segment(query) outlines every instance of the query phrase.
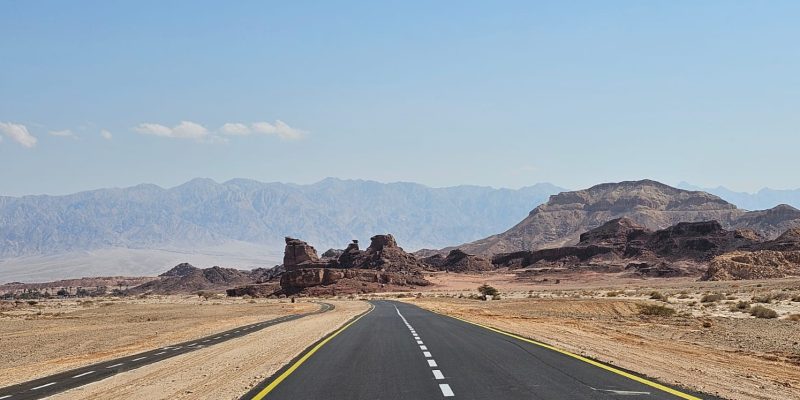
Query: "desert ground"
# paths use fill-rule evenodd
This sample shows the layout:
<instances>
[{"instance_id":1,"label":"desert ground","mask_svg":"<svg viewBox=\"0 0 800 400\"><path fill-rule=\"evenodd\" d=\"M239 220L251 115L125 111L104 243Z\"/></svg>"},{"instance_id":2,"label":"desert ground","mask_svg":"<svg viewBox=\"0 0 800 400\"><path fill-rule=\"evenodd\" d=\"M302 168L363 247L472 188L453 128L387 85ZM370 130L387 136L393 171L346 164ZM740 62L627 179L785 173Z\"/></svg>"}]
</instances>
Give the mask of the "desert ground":
<instances>
[{"instance_id":1,"label":"desert ground","mask_svg":"<svg viewBox=\"0 0 800 400\"><path fill-rule=\"evenodd\" d=\"M24 301L5 301L0 304L0 387L6 386L63 371L208 335L242 325L270 319L285 315L316 310L320 306L310 302L291 303L287 300L204 298L194 295L179 296L149 296L141 298L99 298L79 300L48 300L28 303ZM279 330L288 329L282 325Z\"/></svg>"},{"instance_id":2,"label":"desert ground","mask_svg":"<svg viewBox=\"0 0 800 400\"><path fill-rule=\"evenodd\" d=\"M481 275L455 274L435 274L429 278L438 284L430 290L401 296L403 300L431 310L508 331L652 377L658 380L730 399L800 399L800 278L763 281L702 282L691 279L645 279L579 274L543 276L521 279L512 274L498 273ZM500 300L486 301L476 300L476 288L484 282L500 290ZM776 318L755 318L749 310L757 305L776 311Z\"/></svg>"}]
</instances>

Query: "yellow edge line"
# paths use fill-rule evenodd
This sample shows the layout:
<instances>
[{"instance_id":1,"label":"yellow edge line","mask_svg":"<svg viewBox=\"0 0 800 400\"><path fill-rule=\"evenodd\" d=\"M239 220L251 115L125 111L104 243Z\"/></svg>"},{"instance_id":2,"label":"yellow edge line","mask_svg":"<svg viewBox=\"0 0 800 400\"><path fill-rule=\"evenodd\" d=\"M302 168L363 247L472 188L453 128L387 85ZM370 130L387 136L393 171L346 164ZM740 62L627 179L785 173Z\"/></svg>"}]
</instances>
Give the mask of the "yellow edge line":
<instances>
[{"instance_id":1,"label":"yellow edge line","mask_svg":"<svg viewBox=\"0 0 800 400\"><path fill-rule=\"evenodd\" d=\"M548 349L568 356L627 378L687 400L702 400L702 399L676 390L638 376L618 369L579 355L530 339L514 334L510 333L485 325L435 311L432 312L452 318L498 333Z\"/></svg>"},{"instance_id":2,"label":"yellow edge line","mask_svg":"<svg viewBox=\"0 0 800 400\"><path fill-rule=\"evenodd\" d=\"M375 308L372 304L370 309L326 338L315 346L305 354L301 358L252 398L252 400L261 400L299 367L317 351L328 342L340 333L354 324L363 317L368 314Z\"/></svg>"}]
</instances>

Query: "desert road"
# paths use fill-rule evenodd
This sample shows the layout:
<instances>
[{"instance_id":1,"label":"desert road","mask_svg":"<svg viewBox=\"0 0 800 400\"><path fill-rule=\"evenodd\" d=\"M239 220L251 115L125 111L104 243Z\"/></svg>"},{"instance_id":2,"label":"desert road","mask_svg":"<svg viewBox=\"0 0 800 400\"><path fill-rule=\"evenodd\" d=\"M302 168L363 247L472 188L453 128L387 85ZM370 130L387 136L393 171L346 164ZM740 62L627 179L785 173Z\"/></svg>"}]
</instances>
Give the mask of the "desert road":
<instances>
[{"instance_id":1,"label":"desert road","mask_svg":"<svg viewBox=\"0 0 800 400\"><path fill-rule=\"evenodd\" d=\"M0 388L0 400L38 399L104 379L122 372L127 371L216 344L246 335L274 325L325 312L334 309L333 305L325 303L320 303L320 309L314 312L302 314L292 314L270 320L242 326L212 335L181 343L87 366L7 387Z\"/></svg>"},{"instance_id":2,"label":"desert road","mask_svg":"<svg viewBox=\"0 0 800 400\"><path fill-rule=\"evenodd\" d=\"M263 399L390 400L409 399L420 400L449 398L460 399L653 399L707 399L712 397L667 386L625 371L519 337L427 311L406 303L387 301L373 301L373 309L310 348L291 363L245 395L242 399Z\"/></svg>"}]
</instances>

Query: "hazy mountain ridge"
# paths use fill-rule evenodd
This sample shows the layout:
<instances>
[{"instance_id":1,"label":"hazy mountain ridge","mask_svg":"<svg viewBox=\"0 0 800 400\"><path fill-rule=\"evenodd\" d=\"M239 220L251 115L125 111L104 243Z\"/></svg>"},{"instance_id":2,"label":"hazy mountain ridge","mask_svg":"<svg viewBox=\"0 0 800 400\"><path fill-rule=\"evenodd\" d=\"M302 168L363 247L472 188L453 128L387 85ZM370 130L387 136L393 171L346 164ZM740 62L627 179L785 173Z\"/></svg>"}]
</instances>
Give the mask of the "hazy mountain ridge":
<instances>
[{"instance_id":1,"label":"hazy mountain ridge","mask_svg":"<svg viewBox=\"0 0 800 400\"><path fill-rule=\"evenodd\" d=\"M436 247L471 240L504 230L526 215L530 209L547 200L548 196L564 190L549 184L541 184L516 190L471 186L432 188L412 183L384 183L329 178L311 185L265 183L238 178L221 184L209 179L196 179L170 189L148 184L120 189L102 189L61 196L0 197L0 257L39 255L114 247L147 249L166 245L185 248L195 248L230 241L239 241L280 246L287 235L307 238L324 248L338 246L355 238L366 238L377 232L391 232L409 248Z\"/></svg>"},{"instance_id":2,"label":"hazy mountain ridge","mask_svg":"<svg viewBox=\"0 0 800 400\"><path fill-rule=\"evenodd\" d=\"M786 204L800 209L800 189L787 189L783 190L779 189L763 188L754 193L742 192L734 191L722 186L714 188L704 188L685 182L680 182L676 187L687 190L704 191L713 194L746 210L762 210L772 208L782 204Z\"/></svg>"}]
</instances>

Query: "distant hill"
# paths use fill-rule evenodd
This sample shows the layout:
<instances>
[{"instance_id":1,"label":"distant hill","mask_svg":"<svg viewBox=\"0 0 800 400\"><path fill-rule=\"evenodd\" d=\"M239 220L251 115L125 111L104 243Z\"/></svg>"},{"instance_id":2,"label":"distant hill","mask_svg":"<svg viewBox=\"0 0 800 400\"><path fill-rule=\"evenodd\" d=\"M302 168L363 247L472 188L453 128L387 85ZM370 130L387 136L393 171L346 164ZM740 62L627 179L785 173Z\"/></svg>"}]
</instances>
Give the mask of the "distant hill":
<instances>
[{"instance_id":1,"label":"distant hill","mask_svg":"<svg viewBox=\"0 0 800 400\"><path fill-rule=\"evenodd\" d=\"M169 189L147 184L121 189L103 189L61 196L0 197L0 259L78 252L101 249L201 249L225 243L253 243L282 249L284 236L299 236L319 244L320 248L342 247L355 238L366 239L376 232L391 232L409 248L434 247L476 239L507 228L526 215L528 211L562 189L549 184L540 184L515 190L472 186L432 188L412 183L384 183L329 178L311 185L268 183L238 179L219 184L209 179L197 179ZM124 270L109 264L108 274L125 274Z\"/></svg>"},{"instance_id":2,"label":"distant hill","mask_svg":"<svg viewBox=\"0 0 800 400\"><path fill-rule=\"evenodd\" d=\"M565 192L552 196L548 202L537 207L524 219L512 228L502 233L456 247L468 253L486 255L559 247L578 243L580 234L600 226L610 220L624 217L650 230L659 230L683 222L717 221L726 229L752 229L765 238L772 239L789 229L800 225L800 211L788 205L781 205L768 210L748 212L714 195L705 192L683 190L650 180L600 184L584 190ZM445 248L439 252L449 251L453 248ZM419 252L426 255L431 252Z\"/></svg>"},{"instance_id":3,"label":"distant hill","mask_svg":"<svg viewBox=\"0 0 800 400\"><path fill-rule=\"evenodd\" d=\"M764 188L755 193L739 192L733 191L722 186L714 188L703 188L684 182L680 182L676 187L689 190L704 191L713 194L746 210L760 210L772 208L778 205L784 204L789 205L795 208L800 208L800 189L778 190L776 189Z\"/></svg>"}]
</instances>

